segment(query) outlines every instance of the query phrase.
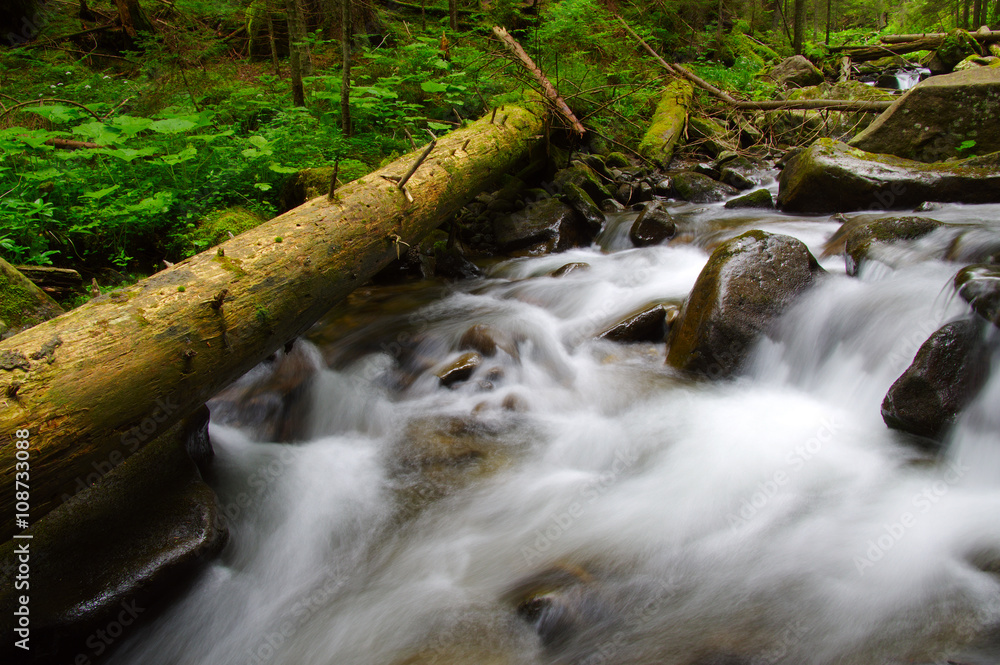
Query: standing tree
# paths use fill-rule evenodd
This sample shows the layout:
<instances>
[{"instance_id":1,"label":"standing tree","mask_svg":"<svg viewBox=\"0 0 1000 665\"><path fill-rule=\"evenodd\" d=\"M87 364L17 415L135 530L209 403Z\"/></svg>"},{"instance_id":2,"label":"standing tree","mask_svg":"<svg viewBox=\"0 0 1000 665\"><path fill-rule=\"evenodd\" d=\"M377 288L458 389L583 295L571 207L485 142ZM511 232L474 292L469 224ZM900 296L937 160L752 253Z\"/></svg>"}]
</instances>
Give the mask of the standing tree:
<instances>
[{"instance_id":1,"label":"standing tree","mask_svg":"<svg viewBox=\"0 0 1000 665\"><path fill-rule=\"evenodd\" d=\"M793 49L795 54L800 55L803 53L803 43L806 24L806 0L795 0L793 12L794 17L793 26Z\"/></svg>"},{"instance_id":2,"label":"standing tree","mask_svg":"<svg viewBox=\"0 0 1000 665\"><path fill-rule=\"evenodd\" d=\"M301 0L285 0L285 6L288 23L290 63L292 83L293 101L294 106L305 106L303 76L308 75L311 68L311 60L305 40L306 32Z\"/></svg>"},{"instance_id":3,"label":"standing tree","mask_svg":"<svg viewBox=\"0 0 1000 665\"><path fill-rule=\"evenodd\" d=\"M137 0L114 0L123 28L130 37L135 38L141 33L155 34L156 30L153 23Z\"/></svg>"},{"instance_id":4,"label":"standing tree","mask_svg":"<svg viewBox=\"0 0 1000 665\"><path fill-rule=\"evenodd\" d=\"M351 6L351 0L341 0L341 39L342 61L341 108L342 131L345 136L351 136L350 95L351 41L353 29Z\"/></svg>"},{"instance_id":5,"label":"standing tree","mask_svg":"<svg viewBox=\"0 0 1000 665\"><path fill-rule=\"evenodd\" d=\"M449 10L450 26L451 30L458 31L458 13L457 0L448 0Z\"/></svg>"}]
</instances>

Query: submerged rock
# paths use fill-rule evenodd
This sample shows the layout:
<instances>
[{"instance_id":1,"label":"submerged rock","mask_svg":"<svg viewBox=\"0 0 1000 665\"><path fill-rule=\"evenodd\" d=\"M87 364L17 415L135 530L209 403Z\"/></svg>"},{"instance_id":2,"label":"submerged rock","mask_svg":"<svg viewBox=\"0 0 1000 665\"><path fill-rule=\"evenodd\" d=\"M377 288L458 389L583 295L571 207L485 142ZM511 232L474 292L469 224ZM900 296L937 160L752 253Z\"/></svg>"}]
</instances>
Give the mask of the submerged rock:
<instances>
[{"instance_id":1,"label":"submerged rock","mask_svg":"<svg viewBox=\"0 0 1000 665\"><path fill-rule=\"evenodd\" d=\"M462 381L468 380L476 369L482 364L482 358L479 353L473 352L468 352L434 372L443 386L449 386Z\"/></svg>"},{"instance_id":2,"label":"submerged rock","mask_svg":"<svg viewBox=\"0 0 1000 665\"><path fill-rule=\"evenodd\" d=\"M659 202L651 202L646 205L630 229L629 238L635 246L640 247L658 244L673 237L676 231L676 226L668 213Z\"/></svg>"},{"instance_id":3,"label":"submerged rock","mask_svg":"<svg viewBox=\"0 0 1000 665\"><path fill-rule=\"evenodd\" d=\"M487 326L481 324L477 324L469 328L461 337L459 343L459 350L464 351L474 351L486 357L491 357L495 355L497 351L497 343L493 331Z\"/></svg>"},{"instance_id":4,"label":"submerged rock","mask_svg":"<svg viewBox=\"0 0 1000 665\"><path fill-rule=\"evenodd\" d=\"M726 184L718 182L704 175L692 172L679 172L674 177L674 188L679 198L694 203L708 203L721 201L728 197L738 194L738 190Z\"/></svg>"},{"instance_id":5,"label":"submerged rock","mask_svg":"<svg viewBox=\"0 0 1000 665\"><path fill-rule=\"evenodd\" d=\"M713 253L699 276L678 320L671 329L668 345L667 363L676 369L713 378L730 376L739 371L749 351L760 336L766 334L774 321L823 271L803 243L791 237L752 230L722 244Z\"/></svg>"},{"instance_id":6,"label":"submerged rock","mask_svg":"<svg viewBox=\"0 0 1000 665\"><path fill-rule=\"evenodd\" d=\"M963 269L955 276L955 286L960 296L967 302L978 315L991 322L995 326L1000 327L1000 266L994 265L972 265Z\"/></svg>"},{"instance_id":7,"label":"submerged rock","mask_svg":"<svg viewBox=\"0 0 1000 665\"><path fill-rule=\"evenodd\" d=\"M31 559L31 656L35 662L73 662L78 653L94 655L94 643L108 647L107 641L95 642L94 632L115 623L122 632L152 616L167 598L193 580L200 567L223 548L229 534L214 492L204 482L186 450L190 437L207 437L208 419L203 416L178 424L125 460L108 459L106 473L94 484L74 495L31 527L30 555ZM0 608L8 618L13 615L19 591L12 584L0 587ZM27 541L11 541L0 547L1 561L14 561L14 546ZM5 650L14 644L13 622L5 622Z\"/></svg>"},{"instance_id":8,"label":"submerged rock","mask_svg":"<svg viewBox=\"0 0 1000 665\"><path fill-rule=\"evenodd\" d=\"M668 315L676 316L676 306L660 303L628 315L598 335L599 338L617 342L662 342L666 334Z\"/></svg>"},{"instance_id":9,"label":"submerged rock","mask_svg":"<svg viewBox=\"0 0 1000 665\"><path fill-rule=\"evenodd\" d=\"M924 236L943 226L941 222L928 218L912 216L882 218L858 225L851 225L844 238L846 271L848 275L856 276L863 261L872 258L873 248L907 240L913 240Z\"/></svg>"},{"instance_id":10,"label":"submerged rock","mask_svg":"<svg viewBox=\"0 0 1000 665\"><path fill-rule=\"evenodd\" d=\"M948 323L930 336L920 348L910 366L892 386L886 395L881 408L882 416L887 426L930 439L939 439L965 406L975 398L987 379L990 355L983 338L982 322L973 317Z\"/></svg>"},{"instance_id":11,"label":"submerged rock","mask_svg":"<svg viewBox=\"0 0 1000 665\"><path fill-rule=\"evenodd\" d=\"M872 154L830 139L820 139L789 162L779 177L778 207L788 212L827 213L880 209L911 209L926 201L973 203L1000 202L1000 152L984 157L945 163L928 164L889 155Z\"/></svg>"},{"instance_id":12,"label":"submerged rock","mask_svg":"<svg viewBox=\"0 0 1000 665\"><path fill-rule=\"evenodd\" d=\"M850 145L866 152L888 154L923 162L934 162L973 154L982 155L1000 150L1000 122L997 117L1000 106L1000 68L983 68L928 78L907 92L864 131L851 141Z\"/></svg>"}]
</instances>

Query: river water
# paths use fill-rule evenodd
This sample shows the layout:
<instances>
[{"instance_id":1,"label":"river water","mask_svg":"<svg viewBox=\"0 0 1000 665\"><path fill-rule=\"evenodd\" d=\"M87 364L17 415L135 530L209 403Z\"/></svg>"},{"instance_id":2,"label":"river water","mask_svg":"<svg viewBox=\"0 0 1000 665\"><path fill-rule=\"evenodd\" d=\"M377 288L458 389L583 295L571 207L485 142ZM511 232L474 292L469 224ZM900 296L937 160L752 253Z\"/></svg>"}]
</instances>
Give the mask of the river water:
<instances>
[{"instance_id":1,"label":"river water","mask_svg":"<svg viewBox=\"0 0 1000 665\"><path fill-rule=\"evenodd\" d=\"M752 227L797 236L819 257L840 222L683 204L672 210L682 232L671 245L629 248L627 214L614 217L595 247L498 263L483 280L362 289L289 350L253 371L213 405L212 437L216 454L211 482L230 517L232 541L189 592L116 651L112 663L191 664L647 663L687 665L1000 662L1000 578L995 574L1000 558L1000 371L961 418L940 455L926 452L881 422L880 401L930 333L968 309L949 287L960 265L940 256L974 254L997 235L1000 206L949 207L927 214L955 225L890 253L848 278L839 254L820 259L829 274L796 302L738 379L716 383L690 381L664 366L664 343L619 344L595 338L607 326L650 302L683 302L715 243ZM459 340L472 325L488 325L498 346L469 379L444 388L434 372L461 355ZM556 278L550 273L572 261L590 265Z\"/></svg>"}]
</instances>

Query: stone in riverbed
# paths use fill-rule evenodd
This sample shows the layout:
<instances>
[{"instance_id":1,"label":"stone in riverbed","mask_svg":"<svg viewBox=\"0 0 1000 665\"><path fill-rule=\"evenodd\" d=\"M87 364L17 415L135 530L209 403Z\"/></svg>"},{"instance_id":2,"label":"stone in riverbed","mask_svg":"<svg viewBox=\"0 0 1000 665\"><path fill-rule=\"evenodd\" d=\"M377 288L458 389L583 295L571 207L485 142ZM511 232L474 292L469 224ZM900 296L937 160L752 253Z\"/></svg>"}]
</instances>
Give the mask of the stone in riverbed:
<instances>
[{"instance_id":1,"label":"stone in riverbed","mask_svg":"<svg viewBox=\"0 0 1000 665\"><path fill-rule=\"evenodd\" d=\"M779 179L778 208L789 212L810 213L830 213L882 209L911 209L926 201L973 203L1000 202L1000 153L953 162L929 164L887 155L872 154L830 139L819 139L789 162L781 173Z\"/></svg>"},{"instance_id":2,"label":"stone in riverbed","mask_svg":"<svg viewBox=\"0 0 1000 665\"><path fill-rule=\"evenodd\" d=\"M769 190L765 189L759 189L743 196L730 200L723 206L727 209L766 209L773 210L775 206L773 198Z\"/></svg>"},{"instance_id":3,"label":"stone in riverbed","mask_svg":"<svg viewBox=\"0 0 1000 665\"><path fill-rule=\"evenodd\" d=\"M851 224L844 237L845 247L845 262L847 275L856 276L862 263L871 258L873 249L901 241L918 239L942 227L942 223L934 219L912 216L882 218L858 225L847 222L844 226Z\"/></svg>"},{"instance_id":4,"label":"stone in riverbed","mask_svg":"<svg viewBox=\"0 0 1000 665\"><path fill-rule=\"evenodd\" d=\"M659 303L627 316L598 335L599 338L622 343L635 342L662 342L667 332L667 323L668 315L676 316L677 307L673 305Z\"/></svg>"},{"instance_id":5,"label":"stone in riverbed","mask_svg":"<svg viewBox=\"0 0 1000 665\"><path fill-rule=\"evenodd\" d=\"M477 324L469 328L462 336L459 342L459 350L464 351L475 351L486 357L491 357L495 355L497 350L497 343L494 335L491 329L487 326L481 324Z\"/></svg>"},{"instance_id":6,"label":"stone in riverbed","mask_svg":"<svg viewBox=\"0 0 1000 665\"><path fill-rule=\"evenodd\" d=\"M464 353L464 354L455 360L442 367L435 373L443 386L449 387L456 383L469 379L473 373L482 363L482 358L479 353L473 352Z\"/></svg>"},{"instance_id":7,"label":"stone in riverbed","mask_svg":"<svg viewBox=\"0 0 1000 665\"><path fill-rule=\"evenodd\" d=\"M496 241L501 250L508 251L527 249L544 252L559 251L572 247L589 244L593 236L593 232L580 214L569 206L554 198L550 198L533 204L519 212L498 218L494 221L493 228Z\"/></svg>"},{"instance_id":8,"label":"stone in riverbed","mask_svg":"<svg viewBox=\"0 0 1000 665\"><path fill-rule=\"evenodd\" d=\"M105 463L108 471L94 483L67 500L31 527L32 541L12 540L0 547L1 561L15 561L14 545L30 541L31 563L31 662L74 662L76 654L94 654L95 632L117 621L120 628L152 617L156 609L169 596L190 582L204 563L219 552L227 541L228 532L214 492L204 483L186 448L192 436L207 436L207 411L171 428L124 461L111 456ZM0 587L0 607L6 616L12 616L19 592L11 584ZM6 622L2 632L7 648L12 648L14 622ZM22 662L13 658L5 662Z\"/></svg>"},{"instance_id":9,"label":"stone in riverbed","mask_svg":"<svg viewBox=\"0 0 1000 665\"><path fill-rule=\"evenodd\" d=\"M645 205L642 211L630 229L629 236L632 243L638 247L659 244L673 237L676 231L676 226L668 212L657 202L652 202Z\"/></svg>"},{"instance_id":10,"label":"stone in riverbed","mask_svg":"<svg viewBox=\"0 0 1000 665\"><path fill-rule=\"evenodd\" d=\"M987 264L988 265L974 265L963 268L956 276L954 282L959 295L967 302L978 315L991 322L995 326L1000 327L1000 266Z\"/></svg>"},{"instance_id":11,"label":"stone in riverbed","mask_svg":"<svg viewBox=\"0 0 1000 665\"><path fill-rule=\"evenodd\" d=\"M674 188L679 198L694 203L708 203L721 201L728 197L738 194L738 190L726 184L718 182L706 176L692 172L687 171L678 173L674 177Z\"/></svg>"},{"instance_id":12,"label":"stone in riverbed","mask_svg":"<svg viewBox=\"0 0 1000 665\"><path fill-rule=\"evenodd\" d=\"M672 326L668 346L667 363L678 370L714 378L731 376L740 370L754 343L769 331L773 323L802 291L807 289L823 271L803 243L791 237L752 230L722 244L713 253L698 278L677 322Z\"/></svg>"},{"instance_id":13,"label":"stone in riverbed","mask_svg":"<svg viewBox=\"0 0 1000 665\"><path fill-rule=\"evenodd\" d=\"M773 81L776 85L788 87L805 87L821 84L824 80L823 73L812 62L800 55L795 55L787 58L769 71L766 76Z\"/></svg>"},{"instance_id":14,"label":"stone in riverbed","mask_svg":"<svg viewBox=\"0 0 1000 665\"><path fill-rule=\"evenodd\" d=\"M990 355L983 338L983 322L972 316L947 324L931 335L918 351L911 365L892 386L886 395L881 408L882 416L887 426L931 440L939 440L949 426L954 423L960 411L973 400L987 379Z\"/></svg>"},{"instance_id":15,"label":"stone in riverbed","mask_svg":"<svg viewBox=\"0 0 1000 665\"><path fill-rule=\"evenodd\" d=\"M972 154L983 155L1000 150L1000 122L997 117L1000 106L1000 68L985 67L942 76L933 76L920 83L901 97L866 129L851 141L850 145L866 152L888 154L923 162L934 162ZM959 150L961 145L973 142L972 147Z\"/></svg>"}]
</instances>

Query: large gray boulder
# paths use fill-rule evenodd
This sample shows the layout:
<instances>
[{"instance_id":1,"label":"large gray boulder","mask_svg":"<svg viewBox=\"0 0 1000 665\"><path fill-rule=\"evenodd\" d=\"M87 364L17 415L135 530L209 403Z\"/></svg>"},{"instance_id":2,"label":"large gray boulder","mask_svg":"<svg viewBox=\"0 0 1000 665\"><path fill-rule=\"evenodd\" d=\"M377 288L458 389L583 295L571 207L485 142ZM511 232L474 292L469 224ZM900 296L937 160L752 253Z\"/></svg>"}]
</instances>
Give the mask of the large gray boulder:
<instances>
[{"instance_id":1,"label":"large gray boulder","mask_svg":"<svg viewBox=\"0 0 1000 665\"><path fill-rule=\"evenodd\" d=\"M740 369L754 343L771 329L774 322L804 289L810 286L823 271L803 243L792 237L751 230L722 244L712 254L699 276L677 322L672 327L668 345L667 364L684 372L717 378L733 375Z\"/></svg>"},{"instance_id":2,"label":"large gray boulder","mask_svg":"<svg viewBox=\"0 0 1000 665\"><path fill-rule=\"evenodd\" d=\"M802 55L794 55L784 60L768 72L767 77L780 86L793 87L803 87L817 85L823 82L824 78L823 73L811 62Z\"/></svg>"},{"instance_id":3,"label":"large gray boulder","mask_svg":"<svg viewBox=\"0 0 1000 665\"><path fill-rule=\"evenodd\" d=\"M982 322L971 316L965 319L950 322L934 333L920 348L911 365L890 388L881 407L883 419L889 427L911 433L930 440L937 440L978 393L987 378L990 354L983 340Z\"/></svg>"},{"instance_id":4,"label":"large gray boulder","mask_svg":"<svg viewBox=\"0 0 1000 665\"><path fill-rule=\"evenodd\" d=\"M924 162L934 162L956 157L966 157L971 154L982 155L1000 150L1000 68L982 67L926 79L905 94L865 130L851 141L851 145L867 152L888 154Z\"/></svg>"},{"instance_id":5,"label":"large gray boulder","mask_svg":"<svg viewBox=\"0 0 1000 665\"><path fill-rule=\"evenodd\" d=\"M1000 202L1000 153L946 163L927 164L894 156L869 153L832 139L820 139L791 159L779 176L778 207L789 212L814 213L831 213L863 210L912 209L927 201L973 203L987 203Z\"/></svg>"}]
</instances>

